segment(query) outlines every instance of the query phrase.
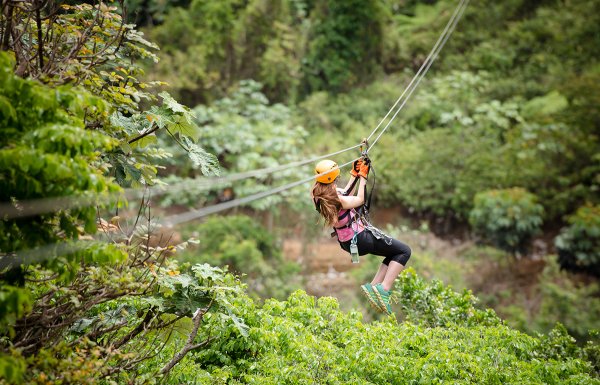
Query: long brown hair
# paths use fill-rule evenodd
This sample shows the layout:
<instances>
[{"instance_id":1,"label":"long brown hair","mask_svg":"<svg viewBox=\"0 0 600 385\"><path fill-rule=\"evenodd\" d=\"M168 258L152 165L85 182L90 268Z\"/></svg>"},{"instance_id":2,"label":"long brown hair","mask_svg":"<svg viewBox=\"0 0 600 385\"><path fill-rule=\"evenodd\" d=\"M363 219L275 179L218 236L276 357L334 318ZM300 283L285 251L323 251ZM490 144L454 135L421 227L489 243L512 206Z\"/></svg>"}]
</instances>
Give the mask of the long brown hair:
<instances>
[{"instance_id":1,"label":"long brown hair","mask_svg":"<svg viewBox=\"0 0 600 385\"><path fill-rule=\"evenodd\" d=\"M313 198L318 204L320 214L324 219L326 225L334 226L338 221L338 213L342 206L341 202L338 196L336 188L334 183L326 184L318 182L315 182L312 190Z\"/></svg>"}]
</instances>

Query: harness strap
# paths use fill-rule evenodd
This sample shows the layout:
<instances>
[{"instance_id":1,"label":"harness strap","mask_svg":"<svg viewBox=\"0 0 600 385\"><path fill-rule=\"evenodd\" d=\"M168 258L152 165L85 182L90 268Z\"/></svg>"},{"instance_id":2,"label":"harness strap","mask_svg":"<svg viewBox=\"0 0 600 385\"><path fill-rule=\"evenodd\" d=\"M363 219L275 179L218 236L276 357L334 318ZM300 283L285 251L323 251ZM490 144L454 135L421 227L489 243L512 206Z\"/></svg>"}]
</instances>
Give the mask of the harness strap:
<instances>
[{"instance_id":1,"label":"harness strap","mask_svg":"<svg viewBox=\"0 0 600 385\"><path fill-rule=\"evenodd\" d=\"M373 184L370 193L369 192L366 185L364 186L364 190L365 202L358 210L361 217L366 223L370 223L369 210L371 206L371 201L375 188L376 182L375 173L371 162L370 166L371 170L370 170L373 176Z\"/></svg>"},{"instance_id":2,"label":"harness strap","mask_svg":"<svg viewBox=\"0 0 600 385\"><path fill-rule=\"evenodd\" d=\"M355 177L348 189L345 191L343 193L344 196L348 196L350 193L354 188L359 179L359 177Z\"/></svg>"},{"instance_id":3,"label":"harness strap","mask_svg":"<svg viewBox=\"0 0 600 385\"><path fill-rule=\"evenodd\" d=\"M349 215L351 210L350 209L345 212L345 213L338 217L338 221L340 221L344 219Z\"/></svg>"}]
</instances>

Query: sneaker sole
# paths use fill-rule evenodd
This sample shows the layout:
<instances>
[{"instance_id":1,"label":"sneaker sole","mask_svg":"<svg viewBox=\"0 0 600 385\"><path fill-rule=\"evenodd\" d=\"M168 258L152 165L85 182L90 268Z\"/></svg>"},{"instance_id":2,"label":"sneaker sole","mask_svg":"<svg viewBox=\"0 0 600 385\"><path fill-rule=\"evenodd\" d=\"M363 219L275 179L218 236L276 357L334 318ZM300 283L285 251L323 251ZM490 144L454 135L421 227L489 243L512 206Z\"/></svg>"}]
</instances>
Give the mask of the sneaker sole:
<instances>
[{"instance_id":1,"label":"sneaker sole","mask_svg":"<svg viewBox=\"0 0 600 385\"><path fill-rule=\"evenodd\" d=\"M392 313L392 311L388 309L381 295L377 289L375 289L373 290L378 302L378 306L383 308L383 312L387 313L389 315L393 314Z\"/></svg>"},{"instance_id":2,"label":"sneaker sole","mask_svg":"<svg viewBox=\"0 0 600 385\"><path fill-rule=\"evenodd\" d=\"M365 295L371 306L371 307L380 312L385 312L385 310L381 308L377 300L373 299L372 295L371 294L368 289L367 289L363 286L361 286L361 289L364 295Z\"/></svg>"}]
</instances>

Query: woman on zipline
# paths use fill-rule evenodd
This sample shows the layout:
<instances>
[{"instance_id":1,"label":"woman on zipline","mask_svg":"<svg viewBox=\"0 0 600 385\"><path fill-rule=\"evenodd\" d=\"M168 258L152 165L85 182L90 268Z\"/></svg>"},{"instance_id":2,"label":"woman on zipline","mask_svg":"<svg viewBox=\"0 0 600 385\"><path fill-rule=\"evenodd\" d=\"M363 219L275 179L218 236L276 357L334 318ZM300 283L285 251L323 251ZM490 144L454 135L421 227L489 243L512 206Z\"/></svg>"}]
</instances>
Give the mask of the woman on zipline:
<instances>
[{"instance_id":1,"label":"woman on zipline","mask_svg":"<svg viewBox=\"0 0 600 385\"><path fill-rule=\"evenodd\" d=\"M316 180L311 192L311 196L317 210L323 218L326 224L333 227L341 248L353 254L353 262L357 262L358 255L372 254L384 257L383 261L371 282L361 285L362 291L375 309L381 312L392 313L390 302L391 289L396 278L404 268L411 255L411 250L408 245L388 236L373 226L360 216L358 211L365 203L365 197L366 183L370 169L370 161L365 157L354 162L351 173L352 177L344 189L338 188L336 183L340 174L340 170L337 164L331 160L324 160L318 163L315 168ZM356 194L356 179L360 180Z\"/></svg>"}]
</instances>

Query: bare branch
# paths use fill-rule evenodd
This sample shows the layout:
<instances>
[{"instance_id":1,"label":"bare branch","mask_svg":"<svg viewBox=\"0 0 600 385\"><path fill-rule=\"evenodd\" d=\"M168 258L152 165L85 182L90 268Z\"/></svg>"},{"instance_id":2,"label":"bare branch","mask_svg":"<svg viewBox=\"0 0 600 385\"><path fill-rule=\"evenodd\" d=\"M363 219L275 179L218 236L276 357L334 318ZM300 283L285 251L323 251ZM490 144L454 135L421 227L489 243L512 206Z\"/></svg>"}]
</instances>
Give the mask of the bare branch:
<instances>
[{"instance_id":1,"label":"bare branch","mask_svg":"<svg viewBox=\"0 0 600 385\"><path fill-rule=\"evenodd\" d=\"M6 25L5 29L3 33L3 38L1 44L0 49L5 51L10 48L9 44L10 40L10 37L12 33L13 13L14 8L9 0L8 2L7 0Z\"/></svg>"},{"instance_id":2,"label":"bare branch","mask_svg":"<svg viewBox=\"0 0 600 385\"><path fill-rule=\"evenodd\" d=\"M38 59L40 71L42 71L44 67L44 62L43 58L44 54L43 43L43 36L41 18L41 9L43 5L41 5L36 8L35 12L37 32L38 42L37 40L38 50ZM43 4L45 2L39 1Z\"/></svg>"},{"instance_id":3,"label":"bare branch","mask_svg":"<svg viewBox=\"0 0 600 385\"><path fill-rule=\"evenodd\" d=\"M92 340L94 340L98 337L105 334L109 333L113 331L118 330L124 326L127 325L127 321L122 321L110 327L102 329L98 329L85 335L81 337L72 344L71 345L75 345L85 338Z\"/></svg>"},{"instance_id":4,"label":"bare branch","mask_svg":"<svg viewBox=\"0 0 600 385\"><path fill-rule=\"evenodd\" d=\"M183 359L188 352L192 350L208 344L212 340L209 338L202 343L198 344L193 343L197 335L203 317L208 311L212 305L212 301L206 308L202 309L198 308L195 313L192 319L193 323L193 328L189 335L185 344L182 348L159 372L159 374L164 375L168 373L173 367Z\"/></svg>"},{"instance_id":5,"label":"bare branch","mask_svg":"<svg viewBox=\"0 0 600 385\"><path fill-rule=\"evenodd\" d=\"M140 322L136 328L131 331L113 346L117 349L125 344L138 335L148 327L152 321L157 315L156 311L153 309L149 309L146 313L144 319Z\"/></svg>"},{"instance_id":6,"label":"bare branch","mask_svg":"<svg viewBox=\"0 0 600 385\"><path fill-rule=\"evenodd\" d=\"M153 125L151 129L141 134L140 135L129 140L128 143L131 144L155 132L159 129L159 126L153 123Z\"/></svg>"}]
</instances>

